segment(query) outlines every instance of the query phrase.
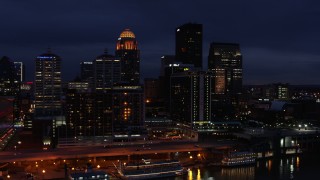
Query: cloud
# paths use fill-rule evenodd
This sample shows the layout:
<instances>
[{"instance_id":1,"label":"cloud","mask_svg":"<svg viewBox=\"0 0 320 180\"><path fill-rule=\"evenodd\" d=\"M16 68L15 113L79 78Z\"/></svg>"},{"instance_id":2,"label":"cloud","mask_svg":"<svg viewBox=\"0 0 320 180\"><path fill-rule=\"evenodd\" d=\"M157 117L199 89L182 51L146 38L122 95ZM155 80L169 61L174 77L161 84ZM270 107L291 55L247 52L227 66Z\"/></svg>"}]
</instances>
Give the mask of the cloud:
<instances>
[{"instance_id":1,"label":"cloud","mask_svg":"<svg viewBox=\"0 0 320 180\"><path fill-rule=\"evenodd\" d=\"M271 71L284 81L291 81L293 67L283 71L283 65L290 59L295 59L297 65L289 64L299 69L296 73L305 72L298 75L315 83L320 83L320 80L315 79L308 73L313 71L303 64L305 58L316 57L320 54L318 46L320 26L319 19L320 14L319 1L313 0L304 1L298 0L285 0L281 1L275 0L226 0L222 1L202 0L197 1L193 0L138 0L134 1L130 0L97 0L93 1L83 0L58 0L52 1L34 0L29 1L17 0L13 1L0 1L0 55L6 55L10 57L25 60L28 69L32 69L34 56L43 53L48 46L52 46L63 59L67 59L65 67L74 63L74 70L64 71L66 79L72 79L77 73L80 59L86 59L97 56L102 49L107 48L113 53L117 38L122 30L128 27L132 29L136 35L141 49L141 64L143 76L157 76L158 71L153 69L160 65L159 59L162 54L174 54L174 31L176 27L188 22L202 23L204 28L203 59L206 68L209 45L212 41L221 42L233 42L240 43L244 56L244 68L250 77L248 82L264 82L269 81L262 71L256 71L259 67L252 58L263 58L272 64ZM284 71L288 71L287 76L281 75ZM281 54L286 56L280 58Z\"/></svg>"}]
</instances>

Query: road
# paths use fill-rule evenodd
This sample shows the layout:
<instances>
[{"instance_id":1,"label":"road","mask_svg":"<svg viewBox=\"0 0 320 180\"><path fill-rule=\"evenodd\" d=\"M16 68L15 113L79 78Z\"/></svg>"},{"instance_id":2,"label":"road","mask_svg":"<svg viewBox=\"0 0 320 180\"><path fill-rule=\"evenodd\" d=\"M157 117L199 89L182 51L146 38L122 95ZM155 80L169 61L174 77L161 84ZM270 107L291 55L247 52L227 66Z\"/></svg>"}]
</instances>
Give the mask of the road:
<instances>
[{"instance_id":1,"label":"road","mask_svg":"<svg viewBox=\"0 0 320 180\"><path fill-rule=\"evenodd\" d=\"M103 148L102 146L76 147L63 148L46 151L34 150L18 150L11 152L0 152L0 162L30 161L46 160L63 159L77 158L92 157L117 156L131 155L160 153L179 152L199 151L203 150L208 147L221 148L227 148L231 145L225 143L215 144L200 144L195 145L194 142L185 142L183 143L167 143L151 144L143 148L142 145L137 145L122 147L121 146L117 147Z\"/></svg>"}]
</instances>

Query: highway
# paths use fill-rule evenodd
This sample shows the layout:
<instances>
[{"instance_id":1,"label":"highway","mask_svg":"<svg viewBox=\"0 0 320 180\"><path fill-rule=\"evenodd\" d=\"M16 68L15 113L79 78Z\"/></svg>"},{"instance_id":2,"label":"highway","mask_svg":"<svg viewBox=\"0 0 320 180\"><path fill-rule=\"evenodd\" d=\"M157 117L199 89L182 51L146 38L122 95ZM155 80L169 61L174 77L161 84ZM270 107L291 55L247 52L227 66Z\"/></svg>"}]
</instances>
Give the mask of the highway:
<instances>
[{"instance_id":1,"label":"highway","mask_svg":"<svg viewBox=\"0 0 320 180\"><path fill-rule=\"evenodd\" d=\"M194 142L185 142L183 143L167 143L151 144L145 147L141 145L137 145L122 147L121 146L106 148L99 146L78 147L60 148L46 151L34 150L18 150L11 152L5 151L0 153L0 162L32 161L44 160L65 159L78 158L93 157L116 156L122 156L144 154L164 153L175 152L186 152L199 151L203 150L208 147L212 147L220 149L223 148L229 148L229 145L224 143L222 144L200 144L195 145Z\"/></svg>"}]
</instances>

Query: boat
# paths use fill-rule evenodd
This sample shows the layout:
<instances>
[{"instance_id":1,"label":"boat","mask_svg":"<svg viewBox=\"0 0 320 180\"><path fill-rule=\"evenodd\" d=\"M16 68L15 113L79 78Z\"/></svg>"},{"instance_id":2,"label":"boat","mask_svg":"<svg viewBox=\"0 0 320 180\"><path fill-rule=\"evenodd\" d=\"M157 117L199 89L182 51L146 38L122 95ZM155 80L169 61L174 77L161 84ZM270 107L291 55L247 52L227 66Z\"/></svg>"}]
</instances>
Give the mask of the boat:
<instances>
[{"instance_id":1,"label":"boat","mask_svg":"<svg viewBox=\"0 0 320 180\"><path fill-rule=\"evenodd\" d=\"M182 175L187 172L186 171L181 165L179 161L174 160L170 160L154 162L150 160L146 160L142 159L142 161L137 163L130 163L126 164L124 163L120 163L120 168L118 168L118 171L121 177L128 180L145 179L152 179L157 178L172 177Z\"/></svg>"},{"instance_id":2,"label":"boat","mask_svg":"<svg viewBox=\"0 0 320 180\"><path fill-rule=\"evenodd\" d=\"M257 156L257 154L252 152L246 151L239 152L233 151L235 152L230 152L225 156L224 157L221 162L221 165L225 167L229 167L245 165L251 165L255 164Z\"/></svg>"}]
</instances>

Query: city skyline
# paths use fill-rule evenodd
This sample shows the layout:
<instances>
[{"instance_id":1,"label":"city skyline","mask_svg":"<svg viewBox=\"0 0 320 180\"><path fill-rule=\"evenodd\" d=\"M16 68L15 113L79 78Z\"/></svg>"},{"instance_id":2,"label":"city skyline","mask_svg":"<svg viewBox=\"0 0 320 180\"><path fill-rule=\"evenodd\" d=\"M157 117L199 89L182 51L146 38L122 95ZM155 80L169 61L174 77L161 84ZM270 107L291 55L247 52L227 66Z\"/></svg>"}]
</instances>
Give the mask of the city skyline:
<instances>
[{"instance_id":1,"label":"city skyline","mask_svg":"<svg viewBox=\"0 0 320 180\"><path fill-rule=\"evenodd\" d=\"M7 56L16 61L20 61L26 63L27 80L33 80L34 60L37 55L45 52L47 47L51 47L53 52L62 57L62 71L63 81L72 80L76 75L80 75L80 61L91 61L107 47L110 52L114 52L118 36L125 28L130 28L136 35L141 53L141 79L148 77L158 77L160 68L160 56L174 54L175 48L175 28L189 22L203 24L203 55L202 62L206 71L209 48L211 42L239 43L243 56L243 64L244 84L263 84L277 82L281 82L293 84L320 84L318 68L320 66L318 60L320 56L316 45L320 37L317 33L319 29L317 16L320 12L316 7L319 2L311 1L307 2L293 1L278 2L274 1L257 2L251 1L233 1L219 2L203 1L199 2L185 1L162 1L150 2L141 0L136 2L125 1L117 2L116 1L91 3L83 1L71 1L62 3L62 1L50 2L35 1L26 3L21 1L0 3L2 27L0 35L0 56ZM6 18L5 14L9 14L10 18ZM70 71L69 66L75 67ZM11 13L14 8L16 13Z\"/></svg>"}]
</instances>

